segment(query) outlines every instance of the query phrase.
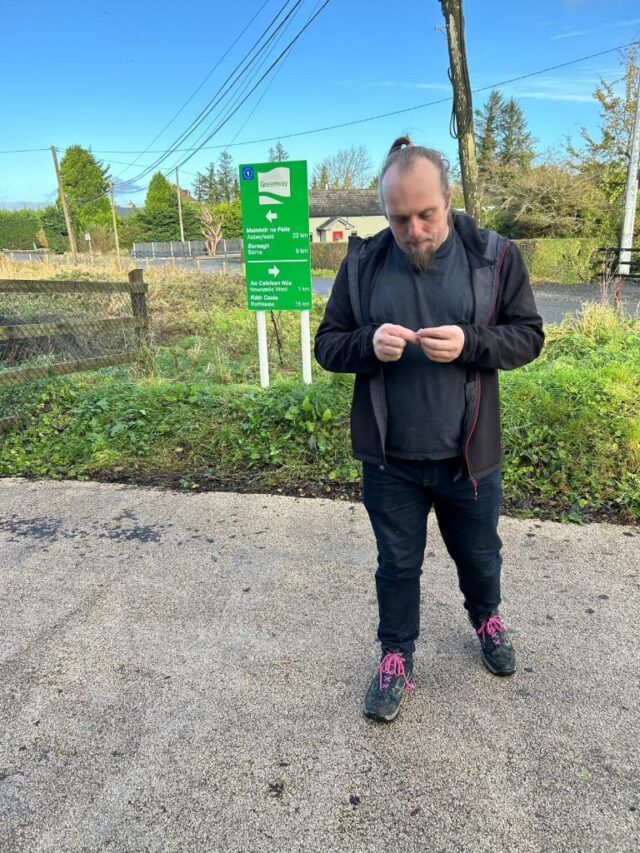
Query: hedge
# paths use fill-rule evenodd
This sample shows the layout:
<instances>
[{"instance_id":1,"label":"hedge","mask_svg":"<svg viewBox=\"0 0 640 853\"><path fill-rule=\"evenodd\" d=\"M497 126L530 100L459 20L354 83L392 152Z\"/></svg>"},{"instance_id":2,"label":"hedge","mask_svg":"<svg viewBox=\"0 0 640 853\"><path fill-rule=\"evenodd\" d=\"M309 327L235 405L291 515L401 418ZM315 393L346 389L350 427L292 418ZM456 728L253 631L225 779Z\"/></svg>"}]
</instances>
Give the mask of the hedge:
<instances>
[{"instance_id":1,"label":"hedge","mask_svg":"<svg viewBox=\"0 0 640 853\"><path fill-rule=\"evenodd\" d=\"M0 209L0 249L33 249L35 242L36 246L42 245L37 235L41 228L41 221L37 212L28 210L5 211Z\"/></svg>"},{"instance_id":2,"label":"hedge","mask_svg":"<svg viewBox=\"0 0 640 853\"><path fill-rule=\"evenodd\" d=\"M568 284L589 282L595 279L602 269L603 256L597 252L603 243L599 238L539 238L515 240L523 255L533 282L552 282Z\"/></svg>"},{"instance_id":3,"label":"hedge","mask_svg":"<svg viewBox=\"0 0 640 853\"><path fill-rule=\"evenodd\" d=\"M512 241L520 248L523 255L533 282L551 282L567 284L582 283L593 281L601 271L603 258L598 251L602 244L600 238L541 238L517 240ZM337 270L347 251L347 242L313 243L311 247L312 268L317 269Z\"/></svg>"}]
</instances>

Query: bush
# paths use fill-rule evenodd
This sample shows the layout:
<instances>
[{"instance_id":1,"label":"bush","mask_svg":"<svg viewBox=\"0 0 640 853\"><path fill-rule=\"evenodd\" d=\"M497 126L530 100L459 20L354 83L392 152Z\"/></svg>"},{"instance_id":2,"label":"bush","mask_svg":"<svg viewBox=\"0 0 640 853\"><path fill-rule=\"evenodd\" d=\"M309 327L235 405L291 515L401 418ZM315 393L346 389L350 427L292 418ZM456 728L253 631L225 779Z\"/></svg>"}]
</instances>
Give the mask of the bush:
<instances>
[{"instance_id":1,"label":"bush","mask_svg":"<svg viewBox=\"0 0 640 853\"><path fill-rule=\"evenodd\" d=\"M91 242L93 251L102 252L109 252L115 250L115 238L112 229L96 223L88 223L85 231L91 234ZM84 240L84 233L79 248L80 251L89 251L89 242Z\"/></svg>"},{"instance_id":2,"label":"bush","mask_svg":"<svg viewBox=\"0 0 640 853\"><path fill-rule=\"evenodd\" d=\"M311 245L311 265L313 269L324 269L337 271L344 257L346 256L348 243L344 242L327 243L313 242Z\"/></svg>"},{"instance_id":3,"label":"bush","mask_svg":"<svg viewBox=\"0 0 640 853\"><path fill-rule=\"evenodd\" d=\"M597 250L603 244L599 238L539 238L513 241L520 249L524 257L532 282L553 282L567 284L591 282L598 274L602 266L602 257ZM311 263L313 269L323 269L337 271L347 251L347 243L311 243Z\"/></svg>"},{"instance_id":4,"label":"bush","mask_svg":"<svg viewBox=\"0 0 640 853\"><path fill-rule=\"evenodd\" d=\"M153 211L141 210L121 221L122 241L123 247L129 247L135 242L172 241L180 239L180 230L178 208ZM185 240L198 240L202 238L199 216L192 205L183 206L183 221Z\"/></svg>"},{"instance_id":5,"label":"bush","mask_svg":"<svg viewBox=\"0 0 640 853\"><path fill-rule=\"evenodd\" d=\"M61 254L67 251L69 247L68 236L63 211L56 205L50 205L42 211L40 218L41 218L42 227L45 233L47 247L54 253Z\"/></svg>"},{"instance_id":6,"label":"bush","mask_svg":"<svg viewBox=\"0 0 640 853\"><path fill-rule=\"evenodd\" d=\"M536 282L553 282L567 284L590 282L596 277L602 266L602 257L597 250L602 244L599 238L541 238L541 239L514 240L522 253L532 281Z\"/></svg>"},{"instance_id":7,"label":"bush","mask_svg":"<svg viewBox=\"0 0 640 853\"><path fill-rule=\"evenodd\" d=\"M39 233L41 228L41 221L38 213L30 210L24 210L8 211L0 210L0 249L31 249L35 246L42 246Z\"/></svg>"}]
</instances>

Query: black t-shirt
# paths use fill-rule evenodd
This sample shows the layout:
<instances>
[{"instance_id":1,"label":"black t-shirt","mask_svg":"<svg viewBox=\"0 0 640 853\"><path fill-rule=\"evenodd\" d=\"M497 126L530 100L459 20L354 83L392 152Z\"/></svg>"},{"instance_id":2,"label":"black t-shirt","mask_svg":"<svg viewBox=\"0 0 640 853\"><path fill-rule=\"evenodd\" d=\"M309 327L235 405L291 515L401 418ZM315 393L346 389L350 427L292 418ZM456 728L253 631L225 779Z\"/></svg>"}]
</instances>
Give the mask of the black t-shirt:
<instances>
[{"instance_id":1,"label":"black t-shirt","mask_svg":"<svg viewBox=\"0 0 640 853\"><path fill-rule=\"evenodd\" d=\"M407 342L401 360L384 364L386 390L389 414L386 451L389 455L409 459L442 459L460 455L462 423L465 406L465 367L454 363L440 363L429 360L418 345ZM472 322L474 306L469 264L463 244L452 228L449 235L437 252L430 269L425 273L419 273L412 268L405 253L393 242L384 263L376 273L371 308L373 321L377 323L394 323L416 331L420 328Z\"/></svg>"}]
</instances>

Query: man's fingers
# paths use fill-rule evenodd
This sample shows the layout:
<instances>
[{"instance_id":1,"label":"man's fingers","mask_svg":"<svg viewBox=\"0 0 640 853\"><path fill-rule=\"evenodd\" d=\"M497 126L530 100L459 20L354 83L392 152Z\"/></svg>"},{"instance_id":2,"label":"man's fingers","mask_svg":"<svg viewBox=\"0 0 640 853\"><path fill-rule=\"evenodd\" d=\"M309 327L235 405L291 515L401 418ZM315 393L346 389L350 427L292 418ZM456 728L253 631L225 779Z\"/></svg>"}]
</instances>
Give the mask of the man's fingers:
<instances>
[{"instance_id":1,"label":"man's fingers","mask_svg":"<svg viewBox=\"0 0 640 853\"><path fill-rule=\"evenodd\" d=\"M445 340L451 338L453 334L450 327L430 327L432 328L420 329L416 333L419 339Z\"/></svg>"},{"instance_id":2,"label":"man's fingers","mask_svg":"<svg viewBox=\"0 0 640 853\"><path fill-rule=\"evenodd\" d=\"M386 336L382 339L382 344L386 347L396 348L402 350L406 343L406 339L396 335L392 335Z\"/></svg>"},{"instance_id":3,"label":"man's fingers","mask_svg":"<svg viewBox=\"0 0 640 853\"><path fill-rule=\"evenodd\" d=\"M386 324L386 331L389 335L403 339L406 342L417 343L417 336L416 332L402 326L393 324Z\"/></svg>"},{"instance_id":4,"label":"man's fingers","mask_svg":"<svg viewBox=\"0 0 640 853\"><path fill-rule=\"evenodd\" d=\"M431 352L447 351L455 349L452 342L448 340L438 339L423 339L423 348Z\"/></svg>"}]
</instances>

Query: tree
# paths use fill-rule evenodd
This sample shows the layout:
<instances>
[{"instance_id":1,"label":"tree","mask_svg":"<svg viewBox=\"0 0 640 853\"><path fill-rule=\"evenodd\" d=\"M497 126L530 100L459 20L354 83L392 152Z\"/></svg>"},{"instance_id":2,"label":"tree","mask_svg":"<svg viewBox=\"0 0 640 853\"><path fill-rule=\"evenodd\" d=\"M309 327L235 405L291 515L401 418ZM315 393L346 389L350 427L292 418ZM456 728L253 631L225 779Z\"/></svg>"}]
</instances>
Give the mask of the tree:
<instances>
[{"instance_id":1,"label":"tree","mask_svg":"<svg viewBox=\"0 0 640 853\"><path fill-rule=\"evenodd\" d=\"M289 159L289 155L282 145L279 140L274 148L270 148L268 154L268 160L271 162L280 162L285 161Z\"/></svg>"},{"instance_id":2,"label":"tree","mask_svg":"<svg viewBox=\"0 0 640 853\"><path fill-rule=\"evenodd\" d=\"M219 242L222 238L223 223L221 218L214 220L211 210L206 205L202 205L201 214L201 227L207 253L211 256L215 256Z\"/></svg>"},{"instance_id":3,"label":"tree","mask_svg":"<svg viewBox=\"0 0 640 853\"><path fill-rule=\"evenodd\" d=\"M593 138L584 127L580 132L584 145L580 150L568 139L567 148L572 165L579 174L590 179L602 192L608 204L614 232L618 230L622 221L623 205L633 132L637 92L639 83L638 48L634 47L621 52L620 63L623 69L622 77L612 82L601 79L593 94L600 107L601 124L599 138ZM620 83L624 90L619 94L615 93Z\"/></svg>"},{"instance_id":4,"label":"tree","mask_svg":"<svg viewBox=\"0 0 640 853\"><path fill-rule=\"evenodd\" d=\"M522 170L515 175L504 195L502 202L486 215L486 224L511 238L564 237L587 237L601 235L606 230L608 215L606 201L601 191L589 180L573 171L566 162L548 162L527 170Z\"/></svg>"},{"instance_id":5,"label":"tree","mask_svg":"<svg viewBox=\"0 0 640 853\"><path fill-rule=\"evenodd\" d=\"M198 173L194 185L194 195L197 200L203 202L214 203L219 200L219 195L218 180L216 174L216 167L214 163L210 163L205 173Z\"/></svg>"},{"instance_id":6,"label":"tree","mask_svg":"<svg viewBox=\"0 0 640 853\"><path fill-rule=\"evenodd\" d=\"M60 163L60 171L66 197L71 210L72 218L81 231L90 223L107 224L111 222L111 210L107 196L110 177L108 169L95 159L92 152L78 145L68 147ZM58 205L62 204L58 197Z\"/></svg>"},{"instance_id":7,"label":"tree","mask_svg":"<svg viewBox=\"0 0 640 853\"><path fill-rule=\"evenodd\" d=\"M325 162L316 167L312 176L312 180L311 189L329 189L329 169Z\"/></svg>"},{"instance_id":8,"label":"tree","mask_svg":"<svg viewBox=\"0 0 640 853\"><path fill-rule=\"evenodd\" d=\"M535 155L533 147L533 139L527 128L527 123L523 111L512 97L497 114L496 123L498 138L497 160L500 166L509 169L524 169L529 168Z\"/></svg>"},{"instance_id":9,"label":"tree","mask_svg":"<svg viewBox=\"0 0 640 853\"><path fill-rule=\"evenodd\" d=\"M339 150L336 154L326 158L316 165L312 177L312 188L337 188L342 189L367 187L371 181L373 169L369 155L365 146Z\"/></svg>"},{"instance_id":10,"label":"tree","mask_svg":"<svg viewBox=\"0 0 640 853\"><path fill-rule=\"evenodd\" d=\"M214 220L222 220L222 237L226 239L238 238L242 236L242 219L240 198L238 197L230 202L223 201L213 205L211 209Z\"/></svg>"},{"instance_id":11,"label":"tree","mask_svg":"<svg viewBox=\"0 0 640 853\"><path fill-rule=\"evenodd\" d=\"M198 173L197 174L193 184L193 194L195 199L200 202L203 202L207 200L207 180L206 175Z\"/></svg>"},{"instance_id":12,"label":"tree","mask_svg":"<svg viewBox=\"0 0 640 853\"><path fill-rule=\"evenodd\" d=\"M231 202L239 196L239 188L238 179L232 158L228 151L222 151L218 160L217 173L217 196L216 201L222 201Z\"/></svg>"},{"instance_id":13,"label":"tree","mask_svg":"<svg viewBox=\"0 0 640 853\"><path fill-rule=\"evenodd\" d=\"M478 171L481 183L486 184L495 174L497 163L498 139L498 124L504 109L504 101L499 91L492 90L484 106L480 109L475 111L476 119L476 136Z\"/></svg>"},{"instance_id":14,"label":"tree","mask_svg":"<svg viewBox=\"0 0 640 853\"><path fill-rule=\"evenodd\" d=\"M146 213L151 213L177 210L177 196L176 191L160 171L158 171L153 176L149 185L145 201L144 209Z\"/></svg>"}]
</instances>

